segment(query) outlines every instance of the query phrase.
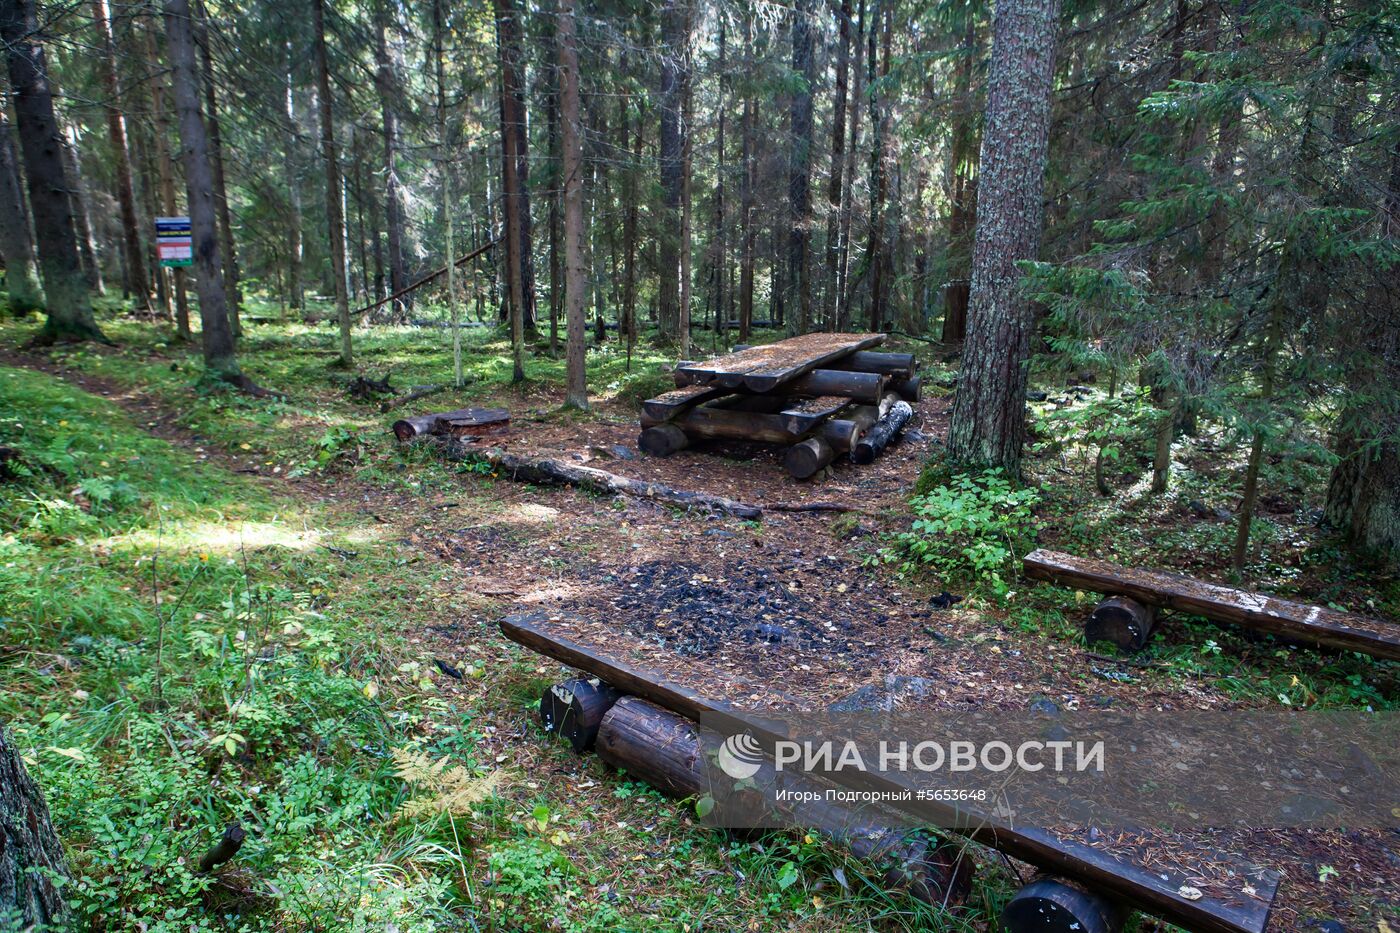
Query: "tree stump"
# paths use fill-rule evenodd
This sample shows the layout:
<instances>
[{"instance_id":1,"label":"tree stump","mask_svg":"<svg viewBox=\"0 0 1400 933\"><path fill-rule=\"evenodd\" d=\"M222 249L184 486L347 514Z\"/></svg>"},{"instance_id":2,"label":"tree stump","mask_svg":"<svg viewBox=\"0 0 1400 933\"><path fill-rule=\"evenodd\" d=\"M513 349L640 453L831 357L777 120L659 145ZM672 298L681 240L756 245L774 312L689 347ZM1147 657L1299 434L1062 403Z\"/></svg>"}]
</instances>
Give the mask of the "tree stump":
<instances>
[{"instance_id":1,"label":"tree stump","mask_svg":"<svg viewBox=\"0 0 1400 933\"><path fill-rule=\"evenodd\" d=\"M68 910L53 877L68 878L62 845L53 826L42 791L28 773L18 749L6 730L0 725L0 923L16 922L18 929L43 928L66 929Z\"/></svg>"},{"instance_id":2,"label":"tree stump","mask_svg":"<svg viewBox=\"0 0 1400 933\"><path fill-rule=\"evenodd\" d=\"M604 716L620 697L619 693L599 680L576 678L548 688L542 696L540 703L540 718L545 729L568 740L575 751L581 753L593 747Z\"/></svg>"},{"instance_id":3,"label":"tree stump","mask_svg":"<svg viewBox=\"0 0 1400 933\"><path fill-rule=\"evenodd\" d=\"M1155 627L1156 609L1129 597L1121 596L1109 596L1101 601L1094 610L1085 626L1085 642L1108 641L1125 651L1139 651L1146 645Z\"/></svg>"},{"instance_id":4,"label":"tree stump","mask_svg":"<svg viewBox=\"0 0 1400 933\"><path fill-rule=\"evenodd\" d=\"M1044 876L1024 886L1007 904L1002 913L1002 923L1009 933L1120 933L1127 913L1118 903L1093 893L1070 881Z\"/></svg>"}]
</instances>

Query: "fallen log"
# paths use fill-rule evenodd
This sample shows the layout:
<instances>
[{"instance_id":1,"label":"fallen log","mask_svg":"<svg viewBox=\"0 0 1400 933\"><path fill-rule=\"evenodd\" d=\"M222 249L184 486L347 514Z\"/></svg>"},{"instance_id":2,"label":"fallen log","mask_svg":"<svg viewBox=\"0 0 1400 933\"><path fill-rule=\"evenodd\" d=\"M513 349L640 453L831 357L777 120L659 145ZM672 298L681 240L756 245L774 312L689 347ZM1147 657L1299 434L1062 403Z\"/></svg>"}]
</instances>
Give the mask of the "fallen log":
<instances>
[{"instance_id":1,"label":"fallen log","mask_svg":"<svg viewBox=\"0 0 1400 933\"><path fill-rule=\"evenodd\" d=\"M1130 597L1110 596L1101 601L1094 610L1085 626L1085 637L1088 644L1100 641L1109 641L1124 651L1139 651L1146 645L1152 633L1156 619L1156 609Z\"/></svg>"},{"instance_id":2,"label":"fallen log","mask_svg":"<svg viewBox=\"0 0 1400 933\"><path fill-rule=\"evenodd\" d=\"M1226 900L1207 895L1187 897L1179 890L1193 877L1173 867L1146 865L1075 836L1026 825L972 805L917 798L897 807L933 825L954 827L954 831L1059 876L1069 877L1107 896L1130 902L1137 908L1200 933L1263 933L1277 889L1280 875L1218 851L1200 848L1200 860L1230 864L1235 876L1255 889L1254 895ZM766 727L763 721L721 699L710 697L651 671L597 651L562 634L556 619L543 612L508 616L499 625L508 638L539 653L597 677L619 689L696 721L707 714L732 723L734 732L746 730L767 742L785 738ZM836 771L833 778L856 790L874 790L898 795L911 794L914 787L896 772ZM1181 853L1190 860L1189 843Z\"/></svg>"},{"instance_id":3,"label":"fallen log","mask_svg":"<svg viewBox=\"0 0 1400 933\"><path fill-rule=\"evenodd\" d=\"M1022 887L1007 904L1002 913L1002 924L1009 933L1121 933L1128 913L1120 905L1067 880L1044 876Z\"/></svg>"},{"instance_id":4,"label":"fallen log","mask_svg":"<svg viewBox=\"0 0 1400 933\"><path fill-rule=\"evenodd\" d=\"M392 429L398 440L402 442L421 436L450 434L456 436L478 436L508 427L510 419L508 409L488 409L468 408L446 412L409 417L393 422Z\"/></svg>"},{"instance_id":5,"label":"fallen log","mask_svg":"<svg viewBox=\"0 0 1400 933\"><path fill-rule=\"evenodd\" d=\"M380 405L380 413L386 413L396 407L432 396L447 390L448 386L444 384L415 386L409 392L383 401Z\"/></svg>"},{"instance_id":6,"label":"fallen log","mask_svg":"<svg viewBox=\"0 0 1400 933\"><path fill-rule=\"evenodd\" d=\"M856 857L877 867L886 886L905 890L924 902L953 908L962 904L971 888L971 864L955 846L883 826L870 815L825 799L824 785L789 771L778 775L769 763L749 780L753 785L774 791L778 786L792 792L778 813L755 812L755 821L771 822L775 816L789 828L812 830L842 845ZM618 701L603 718L597 741L597 753L606 763L674 798L700 797L709 794L724 794L727 807L758 806L765 796L753 791L740 791L737 800L730 791L710 786L702 745L694 722L640 698L626 697Z\"/></svg>"},{"instance_id":7,"label":"fallen log","mask_svg":"<svg viewBox=\"0 0 1400 933\"><path fill-rule=\"evenodd\" d=\"M546 730L567 740L576 752L585 752L593 747L604 716L620 697L619 693L597 679L575 678L550 687L542 695L539 708L542 725Z\"/></svg>"},{"instance_id":8,"label":"fallen log","mask_svg":"<svg viewBox=\"0 0 1400 933\"><path fill-rule=\"evenodd\" d=\"M602 470L547 458L529 459L494 448L478 449L450 441L444 444L445 457L456 460L474 459L488 463L512 480L547 485L568 485L603 494L632 496L687 508L695 508L728 514L745 519L759 519L763 513L760 507L705 493L678 490L663 484L638 481Z\"/></svg>"},{"instance_id":9,"label":"fallen log","mask_svg":"<svg viewBox=\"0 0 1400 933\"><path fill-rule=\"evenodd\" d=\"M887 413L864 434L850 452L852 462L858 464L870 464L904 428L912 417L912 409L908 402L900 400L892 405Z\"/></svg>"},{"instance_id":10,"label":"fallen log","mask_svg":"<svg viewBox=\"0 0 1400 933\"><path fill-rule=\"evenodd\" d=\"M1125 596L1150 606L1165 607L1303 642L1400 661L1400 625L1380 619L1361 616L1203 581L1171 572L1120 567L1108 562L1038 548L1023 559L1025 576L1099 593Z\"/></svg>"}]
</instances>

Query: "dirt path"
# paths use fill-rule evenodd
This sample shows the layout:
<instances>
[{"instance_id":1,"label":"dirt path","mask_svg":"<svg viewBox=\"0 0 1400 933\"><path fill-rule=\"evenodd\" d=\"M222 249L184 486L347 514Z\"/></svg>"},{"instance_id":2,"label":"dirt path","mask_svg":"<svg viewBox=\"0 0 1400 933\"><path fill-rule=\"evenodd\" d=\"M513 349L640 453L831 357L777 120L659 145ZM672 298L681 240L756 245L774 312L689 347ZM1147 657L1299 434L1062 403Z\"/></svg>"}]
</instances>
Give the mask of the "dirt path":
<instances>
[{"instance_id":1,"label":"dirt path","mask_svg":"<svg viewBox=\"0 0 1400 933\"><path fill-rule=\"evenodd\" d=\"M450 569L441 585L450 611L412 639L448 658L460 653L465 638L481 638L483 625L509 610L552 609L581 617L575 637L620 657L641 658L679 682L698 679L779 685L786 696L822 706L892 682L918 683L919 705L928 709L1021 709L1042 696L1065 708L1222 709L1235 704L1210 682L1146 682L1134 668L1094 654L1078 644L1018 632L1003 621L938 601L929 587L911 585L860 562L877 530L890 527L927 451L919 442L894 449L875 471L837 470L823 486L799 486L785 477L767 448L698 449L664 461L607 459L604 468L646 479L763 501L858 497L868 507L857 526L825 514L772 514L759 524L684 515L645 500L600 498L572 490L540 489L476 475L463 476L460 491L392 492L347 478L269 474L255 456L221 449L180 424L178 413L147 394L28 355L0 349L0 363L45 371L119 405L145 430L227 470L250 475L281 493L354 509L383 525L402 545ZM1286 872L1270 929L1295 930L1301 912L1359 920L1370 913L1351 899L1376 886L1400 899L1400 834L1254 831L1214 835L1215 845ZM529 424L508 439L510 449L588 460L633 440L635 428L617 416L575 425ZM922 426L931 434L939 430L947 409L925 401ZM1324 863L1345 872L1346 885L1317 878ZM505 650L496 638L475 644L478 653Z\"/></svg>"}]
</instances>

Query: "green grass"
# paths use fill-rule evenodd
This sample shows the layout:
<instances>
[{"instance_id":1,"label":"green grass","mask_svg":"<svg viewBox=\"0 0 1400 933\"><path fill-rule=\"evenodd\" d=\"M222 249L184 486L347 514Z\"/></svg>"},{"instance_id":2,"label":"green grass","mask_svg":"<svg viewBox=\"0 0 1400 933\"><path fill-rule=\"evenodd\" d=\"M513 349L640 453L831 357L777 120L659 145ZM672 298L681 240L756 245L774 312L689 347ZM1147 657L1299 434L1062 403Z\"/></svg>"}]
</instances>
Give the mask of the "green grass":
<instances>
[{"instance_id":1,"label":"green grass","mask_svg":"<svg viewBox=\"0 0 1400 933\"><path fill-rule=\"evenodd\" d=\"M21 451L17 474L0 488L0 712L47 796L75 878L66 891L83 928L169 931L378 929L591 930L795 929L972 930L985 923L1009 892L1010 878L995 865L983 875L972 911L956 918L882 889L873 871L822 840L776 833L737 841L697 826L691 805L672 802L539 735L532 706L547 678L538 658L498 638L490 609L471 614L454 662L467 673L461 684L441 676L418 635L431 624L463 619L440 565L355 511L287 497L150 435L116 406L46 374L0 366L0 444ZM337 397L314 369L297 381L265 355L250 366L261 379L306 393L293 403L191 392L193 366L138 324L108 324L127 344L121 355L85 348L59 350L61 362L181 406L184 423L202 437L279 466L355 473L363 482L415 488L448 483L474 514L492 515L488 478L461 478L379 442L381 416ZM495 775L500 785L476 806L440 809L443 790L403 770L402 752L458 767L472 783ZM249 831L237 860L213 875L195 871L199 858L234 819ZM318 439L337 424L367 434L362 456L315 463ZM409 800L423 806L410 820L401 816ZM407 338L383 339L405 353Z\"/></svg>"}]
</instances>

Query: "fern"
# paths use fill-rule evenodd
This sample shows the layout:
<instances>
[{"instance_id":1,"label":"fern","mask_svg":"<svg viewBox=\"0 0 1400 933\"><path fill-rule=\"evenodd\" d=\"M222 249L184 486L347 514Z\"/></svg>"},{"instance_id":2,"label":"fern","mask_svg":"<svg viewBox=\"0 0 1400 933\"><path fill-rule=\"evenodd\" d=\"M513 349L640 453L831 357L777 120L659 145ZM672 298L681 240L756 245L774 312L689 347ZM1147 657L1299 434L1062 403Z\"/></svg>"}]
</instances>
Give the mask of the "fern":
<instances>
[{"instance_id":1,"label":"fern","mask_svg":"<svg viewBox=\"0 0 1400 933\"><path fill-rule=\"evenodd\" d=\"M420 751L401 748L393 750L396 776L418 792L398 807L396 818L400 820L410 820L429 815L447 814L454 817L471 815L476 805L493 794L502 781L502 772L497 770L485 775L476 775L462 765L450 765L448 756L435 760Z\"/></svg>"}]
</instances>

